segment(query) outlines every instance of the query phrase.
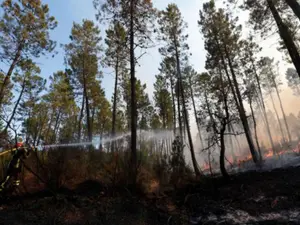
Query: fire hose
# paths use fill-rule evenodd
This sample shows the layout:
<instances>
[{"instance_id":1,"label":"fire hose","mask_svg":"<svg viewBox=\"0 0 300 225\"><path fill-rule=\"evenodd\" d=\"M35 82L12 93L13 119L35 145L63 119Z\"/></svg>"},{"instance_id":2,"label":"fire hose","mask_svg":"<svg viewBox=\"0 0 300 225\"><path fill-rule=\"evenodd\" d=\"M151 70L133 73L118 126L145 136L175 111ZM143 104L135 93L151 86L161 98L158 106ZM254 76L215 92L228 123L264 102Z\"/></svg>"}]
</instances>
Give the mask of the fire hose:
<instances>
[{"instance_id":1,"label":"fire hose","mask_svg":"<svg viewBox=\"0 0 300 225\"><path fill-rule=\"evenodd\" d=\"M14 149L7 150L0 152L0 156L4 155L8 153L10 153L17 150L17 148L12 148Z\"/></svg>"}]
</instances>

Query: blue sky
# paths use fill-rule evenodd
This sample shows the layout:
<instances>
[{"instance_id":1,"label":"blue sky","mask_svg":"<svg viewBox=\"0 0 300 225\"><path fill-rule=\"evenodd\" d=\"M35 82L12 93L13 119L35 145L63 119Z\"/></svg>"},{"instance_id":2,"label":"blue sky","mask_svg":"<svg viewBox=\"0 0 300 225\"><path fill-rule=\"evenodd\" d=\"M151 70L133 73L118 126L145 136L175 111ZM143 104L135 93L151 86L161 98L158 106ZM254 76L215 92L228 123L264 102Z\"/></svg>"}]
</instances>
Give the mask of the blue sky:
<instances>
[{"instance_id":1,"label":"blue sky","mask_svg":"<svg viewBox=\"0 0 300 225\"><path fill-rule=\"evenodd\" d=\"M78 23L85 19L95 20L95 10L92 4L92 0L44 0L43 2L49 5L51 15L55 16L58 22L58 26L52 33L52 38L58 42L58 48L59 54L54 57L42 58L38 60L40 66L42 70L42 75L46 78L48 77L58 70L62 70L65 68L64 63L64 52L59 46L59 44L65 44L69 42L69 36L71 31L72 25L74 21ZM199 18L199 9L201 9L204 0L172 0L153 0L154 6L159 9L163 9L170 3L176 3L181 11L183 18L188 24L187 32L189 35L188 42L192 55L190 58L191 65L199 72L204 71L205 55L204 45L198 26L197 21ZM156 47L148 50L146 55L139 61L140 66L136 68L137 72L137 77L147 84L147 91L150 97L152 97L153 89L153 84L155 80L155 76L158 72L158 69L161 58ZM277 51L274 43L278 43L278 35L275 36L264 41L259 40L260 45L264 48L260 55L272 56L281 61L280 66L281 75L284 82L284 75L287 65L282 59L282 54ZM105 90L106 96L110 100L112 95L114 78L112 71L101 68L104 74L102 85ZM295 111L295 105L293 102L298 101L287 88L282 93L282 97L287 113ZM191 118L191 128L194 132L193 132L195 136L197 134L193 116ZM247 20L247 14L243 13L239 13L239 17L243 22ZM99 25L102 35L105 33L105 27ZM218 1L219 5L220 5L222 1ZM278 103L276 108L279 108Z\"/></svg>"},{"instance_id":2,"label":"blue sky","mask_svg":"<svg viewBox=\"0 0 300 225\"><path fill-rule=\"evenodd\" d=\"M60 53L53 58L49 57L44 57L37 60L42 70L42 75L46 78L48 77L58 70L61 70L65 68L64 63L64 51L60 48L59 44L65 44L69 42L69 36L71 31L72 25L74 21L78 23L85 19L95 20L95 10L92 4L92 0L65 0L61 1L45 0L43 2L49 5L51 15L55 16L58 22L58 27L51 33L52 39L58 41L57 51ZM190 36L189 39L189 44L192 46L191 51L193 55L191 59L191 62L198 71L202 71L204 66L205 56L203 48L203 42L197 25L198 13L202 3L198 0L190 0L188 1L176 0L172 2L177 3L181 10L185 20L188 22L189 26L188 31ZM153 90L153 83L155 80L155 76L158 71L158 67L161 59L156 47L148 50L146 55L140 60L140 65L137 69L137 77L147 84L147 91L151 97ZM102 69L104 73L103 84L107 96L110 100L112 94L114 77L110 70ZM154 6L160 9L165 8L170 1L166 0L154 0ZM104 34L104 26L99 25L102 34Z\"/></svg>"},{"instance_id":3,"label":"blue sky","mask_svg":"<svg viewBox=\"0 0 300 225\"><path fill-rule=\"evenodd\" d=\"M59 46L59 44L65 44L69 42L69 36L71 31L72 25L74 21L78 23L85 19L95 20L95 10L92 4L92 0L44 0L43 2L49 5L51 15L55 16L58 22L58 26L52 33L52 38L58 42L58 48L59 54L54 57L42 58L37 61L42 70L42 75L46 78L48 77L58 70L64 69L64 52ZM189 35L188 42L192 55L190 58L190 62L198 72L204 71L205 55L204 45L198 26L197 21L199 18L199 9L201 9L204 0L172 0L153 0L153 5L159 9L163 9L170 3L176 3L181 11L183 18L188 24L187 32ZM152 97L153 89L153 83L155 80L161 58L156 47L148 50L139 63L141 65L136 68L137 72L137 77L147 84L147 91L151 98ZM286 62L282 60L282 54L276 50L276 45L273 43L278 43L279 36L276 35L264 41L258 40L263 49L260 55L275 57L275 59L280 61L280 71L282 75L282 80L285 82L284 74L287 67L288 66ZM104 72L104 76L102 85L106 91L106 96L110 99L112 94L114 78L112 71L100 68ZM288 89L284 89L282 93L283 101L288 112L293 110L294 107L290 107L291 103L296 100ZM237 13L241 21L243 22L247 20L247 13ZM99 24L103 36L106 28ZM218 5L221 6L222 1L218 1Z\"/></svg>"},{"instance_id":4,"label":"blue sky","mask_svg":"<svg viewBox=\"0 0 300 225\"><path fill-rule=\"evenodd\" d=\"M92 0L43 0L43 2L49 5L51 15L55 16L58 22L58 26L52 33L52 38L58 42L57 49L60 53L53 58L49 57L39 59L38 62L42 70L42 75L47 78L48 77L58 70L64 69L64 51L60 48L59 44L65 44L69 42L69 37L73 22L79 23L84 19L88 19L95 20L95 10L93 7ZM189 35L188 42L192 55L190 58L190 62L198 72L204 71L205 54L203 41L196 21L199 19L199 10L205 1L197 0L190 0L186 1L180 0L153 0L154 6L159 9L163 9L170 3L176 3L181 11L184 20L188 23L188 27L187 31ZM155 80L161 58L156 47L148 50L146 55L140 60L140 66L137 67L137 77L147 84L147 91L151 97L153 90L153 83ZM276 46L272 45L278 37L276 36L261 43L264 48L262 55L266 55L273 56L280 60L282 59L280 53L276 50ZM104 73L103 86L109 99L112 94L114 77L112 71L106 69L100 68ZM245 13L239 15L241 20L244 21L248 18ZM100 28L102 35L105 33L105 26L98 24ZM286 66L282 61L282 72L284 73Z\"/></svg>"}]
</instances>

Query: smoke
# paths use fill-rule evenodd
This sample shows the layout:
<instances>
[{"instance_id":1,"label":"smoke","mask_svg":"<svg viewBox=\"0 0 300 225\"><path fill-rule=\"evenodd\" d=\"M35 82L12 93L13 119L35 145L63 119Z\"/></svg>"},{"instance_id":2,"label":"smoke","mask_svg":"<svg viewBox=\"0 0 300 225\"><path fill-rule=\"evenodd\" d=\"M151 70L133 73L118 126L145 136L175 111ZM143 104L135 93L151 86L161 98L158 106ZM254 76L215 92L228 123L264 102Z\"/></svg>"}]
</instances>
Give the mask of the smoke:
<instances>
[{"instance_id":1,"label":"smoke","mask_svg":"<svg viewBox=\"0 0 300 225\"><path fill-rule=\"evenodd\" d=\"M245 135L233 136L225 136L226 148L226 162L228 167L234 160L234 155L237 160L249 160L249 164L254 166L253 162L249 159L251 156ZM297 129L295 122L289 118L289 114L292 113L297 117L300 107L298 103L299 97L295 96L290 88L284 86L281 91L280 95L289 128L294 142L298 139L298 134L293 131ZM208 147L207 138L207 134L204 127L200 130L204 140L204 146L201 145L196 122L192 112L190 112L190 125L197 161L200 166L207 166L208 162L208 152L207 150L203 152L201 150ZM262 117L257 111L256 113L258 137L258 141L262 148L269 151L271 147L269 140ZM280 157L272 160L268 160L268 164L265 168L274 168L281 167L284 165L288 165L288 161L294 162L294 155L289 155L285 157ZM281 144L282 136L279 130L278 122L275 116L275 121L270 121L271 133L275 145ZM275 93L273 96L275 100L275 106L280 118L280 121L284 131L284 135L287 141L287 133L283 119L283 115L280 107L280 103ZM218 146L213 147L215 148L211 148L211 160L215 162L215 167L219 168L219 154L220 150ZM266 108L267 112L270 111L274 113L273 105L269 98L265 98ZM190 151L185 151L186 160L189 164L191 162ZM251 127L253 140L255 141L253 123L249 122ZM250 114L250 108L246 103L245 105L248 115ZM279 151L287 149L280 148Z\"/></svg>"}]
</instances>

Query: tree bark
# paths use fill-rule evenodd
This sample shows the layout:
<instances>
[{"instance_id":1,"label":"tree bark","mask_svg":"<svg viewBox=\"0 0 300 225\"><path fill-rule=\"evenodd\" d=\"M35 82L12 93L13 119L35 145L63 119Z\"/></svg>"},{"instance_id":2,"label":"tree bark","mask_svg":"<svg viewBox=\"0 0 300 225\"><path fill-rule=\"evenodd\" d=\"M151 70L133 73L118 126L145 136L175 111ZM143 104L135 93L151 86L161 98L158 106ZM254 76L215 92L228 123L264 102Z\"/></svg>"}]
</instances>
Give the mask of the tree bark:
<instances>
[{"instance_id":1,"label":"tree bark","mask_svg":"<svg viewBox=\"0 0 300 225\"><path fill-rule=\"evenodd\" d=\"M189 122L188 119L186 106L185 102L185 98L183 89L182 78L181 72L179 54L176 39L174 38L175 51L176 57L177 71L179 80L179 84L181 92L180 92L182 100L183 106L183 110L186 128L189 142L192 161L194 169L196 176L200 176L201 174L197 163L195 154L194 149L192 138L189 126Z\"/></svg>"},{"instance_id":2,"label":"tree bark","mask_svg":"<svg viewBox=\"0 0 300 225\"><path fill-rule=\"evenodd\" d=\"M258 103L261 107L262 108L263 116L264 120L268 135L269 139L272 149L275 149L275 146L272 137L269 124L268 118L266 113L266 109L263 97L261 85L259 76L258 75L253 59L251 59L252 65L254 72L256 80L258 87Z\"/></svg>"},{"instance_id":3,"label":"tree bark","mask_svg":"<svg viewBox=\"0 0 300 225\"><path fill-rule=\"evenodd\" d=\"M245 134L254 163L256 163L258 162L257 155L253 141L246 114L244 107L243 102L236 77L232 64L231 59L229 55L225 44L225 54L228 61L230 71L233 79L233 83L235 90L233 90L235 93L237 97L238 102L237 106L240 116L243 126L245 133ZM229 79L229 83L231 83L230 78Z\"/></svg>"},{"instance_id":4,"label":"tree bark","mask_svg":"<svg viewBox=\"0 0 300 225\"><path fill-rule=\"evenodd\" d=\"M45 135L46 139L45 140L46 144L47 144L51 143L49 141L49 134L51 127L54 117L54 113L55 109L53 108L52 107L52 111L49 123L48 124L47 130Z\"/></svg>"},{"instance_id":5,"label":"tree bark","mask_svg":"<svg viewBox=\"0 0 300 225\"><path fill-rule=\"evenodd\" d=\"M2 107L2 105L4 97L4 92L5 88L9 81L14 69L18 62L18 61L20 58L23 47L23 43L20 43L17 50L16 54L13 60L5 77L3 81L3 83L0 89L0 107Z\"/></svg>"},{"instance_id":6,"label":"tree bark","mask_svg":"<svg viewBox=\"0 0 300 225\"><path fill-rule=\"evenodd\" d=\"M136 96L136 92L135 88L136 88L135 68L135 64L134 43L134 20L135 6L135 2L136 1L132 0L130 2L130 31L129 29L130 37L130 59L131 89L131 156L132 180L132 184L134 185L136 184L137 172L137 145L136 147L137 141L137 115Z\"/></svg>"},{"instance_id":7,"label":"tree bark","mask_svg":"<svg viewBox=\"0 0 300 225\"><path fill-rule=\"evenodd\" d=\"M229 114L228 104L227 99L228 95L225 92L225 90L224 83L220 66L219 67L220 77L221 85L221 89L223 97L225 111L225 115L226 115L222 120L221 122L222 126L220 132L220 148L221 146L220 155L220 169L223 176L227 181L229 179L229 175L226 170L225 163L224 158L225 160L225 151L226 149L224 135L226 128L226 127L229 122L230 115Z\"/></svg>"},{"instance_id":8,"label":"tree bark","mask_svg":"<svg viewBox=\"0 0 300 225\"><path fill-rule=\"evenodd\" d=\"M173 117L173 130L175 136L176 134L176 108L175 104L174 89L174 82L172 77L170 75L171 91L172 101Z\"/></svg>"},{"instance_id":9,"label":"tree bark","mask_svg":"<svg viewBox=\"0 0 300 225\"><path fill-rule=\"evenodd\" d=\"M61 115L61 111L59 110L57 114L55 123L54 128L54 139L51 141L56 142L56 138L58 130L60 123Z\"/></svg>"},{"instance_id":10,"label":"tree bark","mask_svg":"<svg viewBox=\"0 0 300 225\"><path fill-rule=\"evenodd\" d=\"M191 79L189 79L190 87L190 91L192 102L194 113L195 118L198 131L200 142L201 143L201 147L204 147L203 143L202 134L201 136L200 122L198 117L197 114L195 102L193 90Z\"/></svg>"},{"instance_id":11,"label":"tree bark","mask_svg":"<svg viewBox=\"0 0 300 225\"><path fill-rule=\"evenodd\" d=\"M183 134L182 119L181 114L180 99L180 86L179 88L180 84L178 87L178 82L177 85L177 106L178 116L179 132L180 137L181 141L182 144L183 142Z\"/></svg>"},{"instance_id":12,"label":"tree bark","mask_svg":"<svg viewBox=\"0 0 300 225\"><path fill-rule=\"evenodd\" d=\"M233 67L231 61L231 60L226 47L226 44L224 45L225 55L227 59L232 76L233 77L234 85L233 85L228 71L227 66L223 52L222 53L221 48L218 37L215 35L215 40L217 44L222 63L232 92L240 117L240 118L242 122L245 134L253 161L256 163L258 162L257 155L254 144L253 145L253 140L251 136L250 130L242 100L240 92L238 88L238 85Z\"/></svg>"},{"instance_id":13,"label":"tree bark","mask_svg":"<svg viewBox=\"0 0 300 225\"><path fill-rule=\"evenodd\" d=\"M220 155L220 159L219 157L220 163L220 168L222 175L225 179L229 179L229 175L226 170L225 165L225 143L224 136L225 128L222 128L221 132L220 133L220 148L221 146ZM224 124L223 126L225 127Z\"/></svg>"},{"instance_id":14,"label":"tree bark","mask_svg":"<svg viewBox=\"0 0 300 225\"><path fill-rule=\"evenodd\" d=\"M285 137L282 126L280 120L277 110L275 106L274 99L272 93L270 92L269 94L270 96L274 111L279 125L280 130L282 137L284 140L284 142L285 140L286 142ZM273 149L273 153L275 156L276 151L275 153L275 149Z\"/></svg>"},{"instance_id":15,"label":"tree bark","mask_svg":"<svg viewBox=\"0 0 300 225\"><path fill-rule=\"evenodd\" d=\"M231 152L233 163L236 164L237 162L237 158L234 151L234 147L233 142L232 135L230 135L229 139L231 147ZM234 133L233 129L232 128L230 123L228 126L228 132L230 133Z\"/></svg>"},{"instance_id":16,"label":"tree bark","mask_svg":"<svg viewBox=\"0 0 300 225\"><path fill-rule=\"evenodd\" d=\"M80 143L81 139L81 129L83 114L85 102L85 97L83 93L83 95L82 104L79 117L78 122L78 140Z\"/></svg>"},{"instance_id":17,"label":"tree bark","mask_svg":"<svg viewBox=\"0 0 300 225\"><path fill-rule=\"evenodd\" d=\"M112 121L112 129L111 134L112 138L114 138L116 133L116 119L117 103L117 96L118 80L118 70L119 66L118 59L116 60L115 73L115 77L114 94L113 104ZM114 152L115 148L115 141L112 141L112 147L111 151Z\"/></svg>"},{"instance_id":18,"label":"tree bark","mask_svg":"<svg viewBox=\"0 0 300 225\"><path fill-rule=\"evenodd\" d=\"M24 92L25 88L26 84L25 86L26 79L24 79L22 84L22 88L20 92L19 96L14 107L10 118L7 123L7 125L5 127L3 132L5 133L10 126L11 123L15 115L16 111L18 107Z\"/></svg>"},{"instance_id":19,"label":"tree bark","mask_svg":"<svg viewBox=\"0 0 300 225\"><path fill-rule=\"evenodd\" d=\"M293 11L300 21L300 5L297 0L285 0L285 1Z\"/></svg>"},{"instance_id":20,"label":"tree bark","mask_svg":"<svg viewBox=\"0 0 300 225\"><path fill-rule=\"evenodd\" d=\"M299 53L295 44L288 28L284 23L281 18L273 2L273 0L267 0L268 6L274 18L278 28L280 36L282 39L288 51L294 65L298 73L299 78L300 76L300 57Z\"/></svg>"},{"instance_id":21,"label":"tree bark","mask_svg":"<svg viewBox=\"0 0 300 225\"><path fill-rule=\"evenodd\" d=\"M292 140L289 127L287 121L286 115L283 107L281 99L277 85L275 85L275 89L277 94L277 96L279 100L280 106L283 116L285 125L287 131L289 142L290 144Z\"/></svg>"},{"instance_id":22,"label":"tree bark","mask_svg":"<svg viewBox=\"0 0 300 225\"><path fill-rule=\"evenodd\" d=\"M88 137L88 141L90 141L91 142L93 137L92 136L92 129L90 117L90 108L88 94L87 92L86 81L83 82L85 82L84 88L85 96L86 112L86 121L87 125ZM83 79L85 80L85 78Z\"/></svg>"},{"instance_id":23,"label":"tree bark","mask_svg":"<svg viewBox=\"0 0 300 225\"><path fill-rule=\"evenodd\" d=\"M257 125L255 116L254 112L253 107L252 97L250 96L248 96L250 108L253 121L254 133L257 147L259 155L259 160L262 161L262 155L261 150L258 139L257 129Z\"/></svg>"},{"instance_id":24,"label":"tree bark","mask_svg":"<svg viewBox=\"0 0 300 225\"><path fill-rule=\"evenodd\" d=\"M162 115L163 129L166 129L166 116L164 111Z\"/></svg>"}]
</instances>

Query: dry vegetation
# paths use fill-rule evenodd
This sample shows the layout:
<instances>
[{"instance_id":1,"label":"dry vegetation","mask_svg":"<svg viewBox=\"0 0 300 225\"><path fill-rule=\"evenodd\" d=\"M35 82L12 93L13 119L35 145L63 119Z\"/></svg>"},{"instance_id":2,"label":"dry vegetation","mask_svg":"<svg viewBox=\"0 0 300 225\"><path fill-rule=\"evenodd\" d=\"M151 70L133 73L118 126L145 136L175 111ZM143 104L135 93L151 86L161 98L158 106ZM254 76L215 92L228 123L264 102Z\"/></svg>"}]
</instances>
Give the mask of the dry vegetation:
<instances>
[{"instance_id":1,"label":"dry vegetation","mask_svg":"<svg viewBox=\"0 0 300 225\"><path fill-rule=\"evenodd\" d=\"M128 186L129 174L128 154L125 152L111 153L89 150L61 148L39 152L38 159L34 153L26 162L26 166L42 179L37 178L33 173L25 168L23 186L18 191L17 196L12 196L8 199L2 199L0 210L0 217L4 224L143 224L191 224L191 218L202 216L201 224L213 215L218 218L218 222L211 221L207 224L234 224L243 224L227 218L229 213L242 211L245 215L240 213L235 220L239 217L243 218L261 216L291 210L297 210L300 206L300 189L299 168L279 169L272 172L250 172L232 176L230 183L219 177L212 178L204 177L197 180L193 177L192 170L180 162L180 156L173 153L177 157L169 158L158 155L149 156L141 151L138 159L139 163L137 189L133 190ZM282 218L282 223L277 218L275 223L269 215L264 224L293 224L291 218ZM260 224L252 222L248 224Z\"/></svg>"}]
</instances>

